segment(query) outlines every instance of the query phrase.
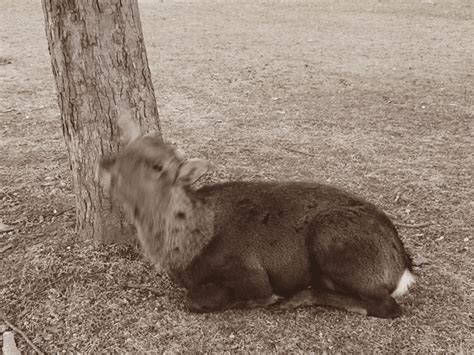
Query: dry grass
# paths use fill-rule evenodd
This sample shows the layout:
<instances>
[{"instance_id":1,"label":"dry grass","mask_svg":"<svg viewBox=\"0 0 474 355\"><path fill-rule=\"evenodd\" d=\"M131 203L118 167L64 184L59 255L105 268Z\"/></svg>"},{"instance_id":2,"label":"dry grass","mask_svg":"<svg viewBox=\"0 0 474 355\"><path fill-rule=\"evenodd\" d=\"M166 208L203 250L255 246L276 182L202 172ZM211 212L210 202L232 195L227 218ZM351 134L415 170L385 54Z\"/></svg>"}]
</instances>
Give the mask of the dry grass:
<instances>
[{"instance_id":1,"label":"dry grass","mask_svg":"<svg viewBox=\"0 0 474 355\"><path fill-rule=\"evenodd\" d=\"M74 238L73 196L71 192L66 151L63 143L39 2L3 0L0 16L0 176L1 222L16 226L13 232L0 234L0 249L12 246L0 254L0 309L44 351L77 350L82 352L209 351L242 351L419 352L473 352L473 258L472 247L473 217L473 147L472 4L468 1L397 1L331 2L327 1L269 2L140 2L144 31L165 137L183 147L189 156L208 157L218 168L207 180L244 179L289 180L308 179L330 182L354 191L383 207L398 220L407 223L431 222L427 228L400 228L402 237L414 256L428 259L418 270L417 286L402 302L405 316L389 322L322 308L301 309L296 311L256 310L204 315L190 314L183 309L183 291L151 269L131 247L97 246ZM123 287L130 282L162 291L161 295L144 289ZM16 336L22 351L28 346Z\"/></svg>"}]
</instances>

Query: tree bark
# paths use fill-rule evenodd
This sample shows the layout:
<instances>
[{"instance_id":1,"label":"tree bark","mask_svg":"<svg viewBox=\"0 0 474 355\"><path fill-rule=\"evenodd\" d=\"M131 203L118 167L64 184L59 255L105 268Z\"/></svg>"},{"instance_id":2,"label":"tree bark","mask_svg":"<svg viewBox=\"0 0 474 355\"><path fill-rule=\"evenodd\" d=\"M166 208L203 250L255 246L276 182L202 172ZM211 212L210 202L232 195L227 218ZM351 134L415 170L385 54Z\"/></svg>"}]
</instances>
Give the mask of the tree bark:
<instances>
[{"instance_id":1,"label":"tree bark","mask_svg":"<svg viewBox=\"0 0 474 355\"><path fill-rule=\"evenodd\" d=\"M68 150L77 209L77 232L81 237L104 241L117 240L130 235L131 229L121 213L119 207L104 194L95 177L96 169L99 159L120 148L120 134L117 121L120 116L124 115L138 122L140 127L160 131L157 107L150 72L148 65L138 8L137 0L120 1L116 0L42 0L48 44L58 96L63 132Z\"/></svg>"}]
</instances>

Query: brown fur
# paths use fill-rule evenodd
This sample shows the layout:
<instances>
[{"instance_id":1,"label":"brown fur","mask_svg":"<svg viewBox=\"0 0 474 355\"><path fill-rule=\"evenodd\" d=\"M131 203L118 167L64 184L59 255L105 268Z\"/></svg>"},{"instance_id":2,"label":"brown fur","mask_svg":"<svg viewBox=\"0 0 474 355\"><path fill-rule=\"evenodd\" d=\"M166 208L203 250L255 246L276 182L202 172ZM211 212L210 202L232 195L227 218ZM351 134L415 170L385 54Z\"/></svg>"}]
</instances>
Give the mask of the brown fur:
<instances>
[{"instance_id":1,"label":"brown fur","mask_svg":"<svg viewBox=\"0 0 474 355\"><path fill-rule=\"evenodd\" d=\"M334 187L315 183L291 182L286 183L234 182L206 186L196 191L188 186L206 172L208 165L200 160L182 161L173 148L150 136L138 136L116 158L103 161L100 176L112 193L124 204L136 226L141 246L150 259L169 274L180 285L188 289L187 304L191 310L201 312L237 307L269 306L285 296L288 307L317 304L338 307L364 314L382 317L395 317L401 314L400 307L390 295L396 288L403 273L411 268L410 260L393 225L384 213L368 202Z\"/></svg>"}]
</instances>

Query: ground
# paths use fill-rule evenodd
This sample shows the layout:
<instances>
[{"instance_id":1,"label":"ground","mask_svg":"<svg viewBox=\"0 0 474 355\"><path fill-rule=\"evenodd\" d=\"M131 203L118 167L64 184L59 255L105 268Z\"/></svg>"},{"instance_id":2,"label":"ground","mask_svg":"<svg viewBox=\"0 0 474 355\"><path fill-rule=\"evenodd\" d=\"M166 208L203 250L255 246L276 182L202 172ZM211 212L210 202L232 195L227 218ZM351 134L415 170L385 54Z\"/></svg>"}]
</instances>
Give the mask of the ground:
<instances>
[{"instance_id":1,"label":"ground","mask_svg":"<svg viewBox=\"0 0 474 355\"><path fill-rule=\"evenodd\" d=\"M221 181L230 179L311 180L327 182L355 192L382 207L399 225L400 235L416 261L417 285L400 301L405 315L395 320L375 319L332 309L314 307L288 311L275 308L199 315L186 312L183 303L184 292L154 270L131 246L99 246L74 236L74 203L42 16L40 1L3 0L0 15L0 222L13 226L13 231L0 233L0 307L6 318L24 332L42 351L118 352L171 351L297 351L413 353L452 352L473 353L473 328L473 153L473 6L470 0L432 1L283 1L211 2L139 1L143 27L165 140L177 143L189 156L210 159L216 167L208 180ZM22 351L31 349L17 332L16 341ZM1 330L8 328L0 319Z\"/></svg>"}]
</instances>

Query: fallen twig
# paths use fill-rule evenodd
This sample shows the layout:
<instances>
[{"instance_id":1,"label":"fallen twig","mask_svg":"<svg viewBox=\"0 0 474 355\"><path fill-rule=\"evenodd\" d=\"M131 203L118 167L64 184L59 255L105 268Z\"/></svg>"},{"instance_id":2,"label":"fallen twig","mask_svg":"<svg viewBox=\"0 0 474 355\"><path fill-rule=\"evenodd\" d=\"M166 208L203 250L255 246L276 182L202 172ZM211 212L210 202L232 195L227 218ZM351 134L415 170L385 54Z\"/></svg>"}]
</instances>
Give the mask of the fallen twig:
<instances>
[{"instance_id":1,"label":"fallen twig","mask_svg":"<svg viewBox=\"0 0 474 355\"><path fill-rule=\"evenodd\" d=\"M395 203L398 202L399 198L400 200L401 195L400 191L397 191L396 196L394 200Z\"/></svg>"},{"instance_id":2,"label":"fallen twig","mask_svg":"<svg viewBox=\"0 0 474 355\"><path fill-rule=\"evenodd\" d=\"M163 292L156 288L146 286L138 284L132 283L125 283L120 285L123 288L131 288L145 290L150 292L158 296L163 296L164 294Z\"/></svg>"},{"instance_id":3,"label":"fallen twig","mask_svg":"<svg viewBox=\"0 0 474 355\"><path fill-rule=\"evenodd\" d=\"M0 249L0 254L14 247L14 245L12 244L7 244L7 245L1 248Z\"/></svg>"},{"instance_id":4,"label":"fallen twig","mask_svg":"<svg viewBox=\"0 0 474 355\"><path fill-rule=\"evenodd\" d=\"M59 216L63 214L76 208L75 206L71 207L70 207L63 210L55 213L53 212L49 212L43 215L43 217L51 217L49 216L55 217Z\"/></svg>"},{"instance_id":5,"label":"fallen twig","mask_svg":"<svg viewBox=\"0 0 474 355\"><path fill-rule=\"evenodd\" d=\"M395 221L394 224L400 227L409 228L421 228L426 227L431 225L431 223L429 222L422 223L416 224L407 224Z\"/></svg>"},{"instance_id":6,"label":"fallen twig","mask_svg":"<svg viewBox=\"0 0 474 355\"><path fill-rule=\"evenodd\" d=\"M282 146L283 149L296 153L302 154L308 156L315 157L315 155L310 153L305 152L293 149L288 147Z\"/></svg>"},{"instance_id":7,"label":"fallen twig","mask_svg":"<svg viewBox=\"0 0 474 355\"><path fill-rule=\"evenodd\" d=\"M425 222L416 224L410 224L397 221L397 218L389 214L387 214L387 215L393 223L397 226L407 228L423 228L431 225L433 223L429 222Z\"/></svg>"},{"instance_id":8,"label":"fallen twig","mask_svg":"<svg viewBox=\"0 0 474 355\"><path fill-rule=\"evenodd\" d=\"M43 218L50 217L57 217L67 212L75 209L77 207L70 207L56 213L52 212L48 212L43 215ZM43 221L41 222L33 223L29 225L22 226L21 229L26 230L37 227L44 224L45 222ZM35 237L39 236L35 234L29 236L32 238ZM45 233L40 233L40 235L43 235Z\"/></svg>"},{"instance_id":9,"label":"fallen twig","mask_svg":"<svg viewBox=\"0 0 474 355\"><path fill-rule=\"evenodd\" d=\"M28 296L32 294L38 295L50 289L51 287L52 286L66 278L66 275L64 275L57 278L57 279L51 282L39 290L35 291L30 291L25 294L25 296ZM68 283L72 278L72 276L70 276L67 281Z\"/></svg>"},{"instance_id":10,"label":"fallen twig","mask_svg":"<svg viewBox=\"0 0 474 355\"><path fill-rule=\"evenodd\" d=\"M47 105L49 106L43 106L30 109L29 111L32 112L45 109L52 108L53 106L51 105Z\"/></svg>"},{"instance_id":11,"label":"fallen twig","mask_svg":"<svg viewBox=\"0 0 474 355\"><path fill-rule=\"evenodd\" d=\"M4 311L0 311L0 316L7 325L14 331L23 337L24 340L32 347L35 352L41 355L45 354L27 337L25 333L15 326L8 320L3 312Z\"/></svg>"}]
</instances>

